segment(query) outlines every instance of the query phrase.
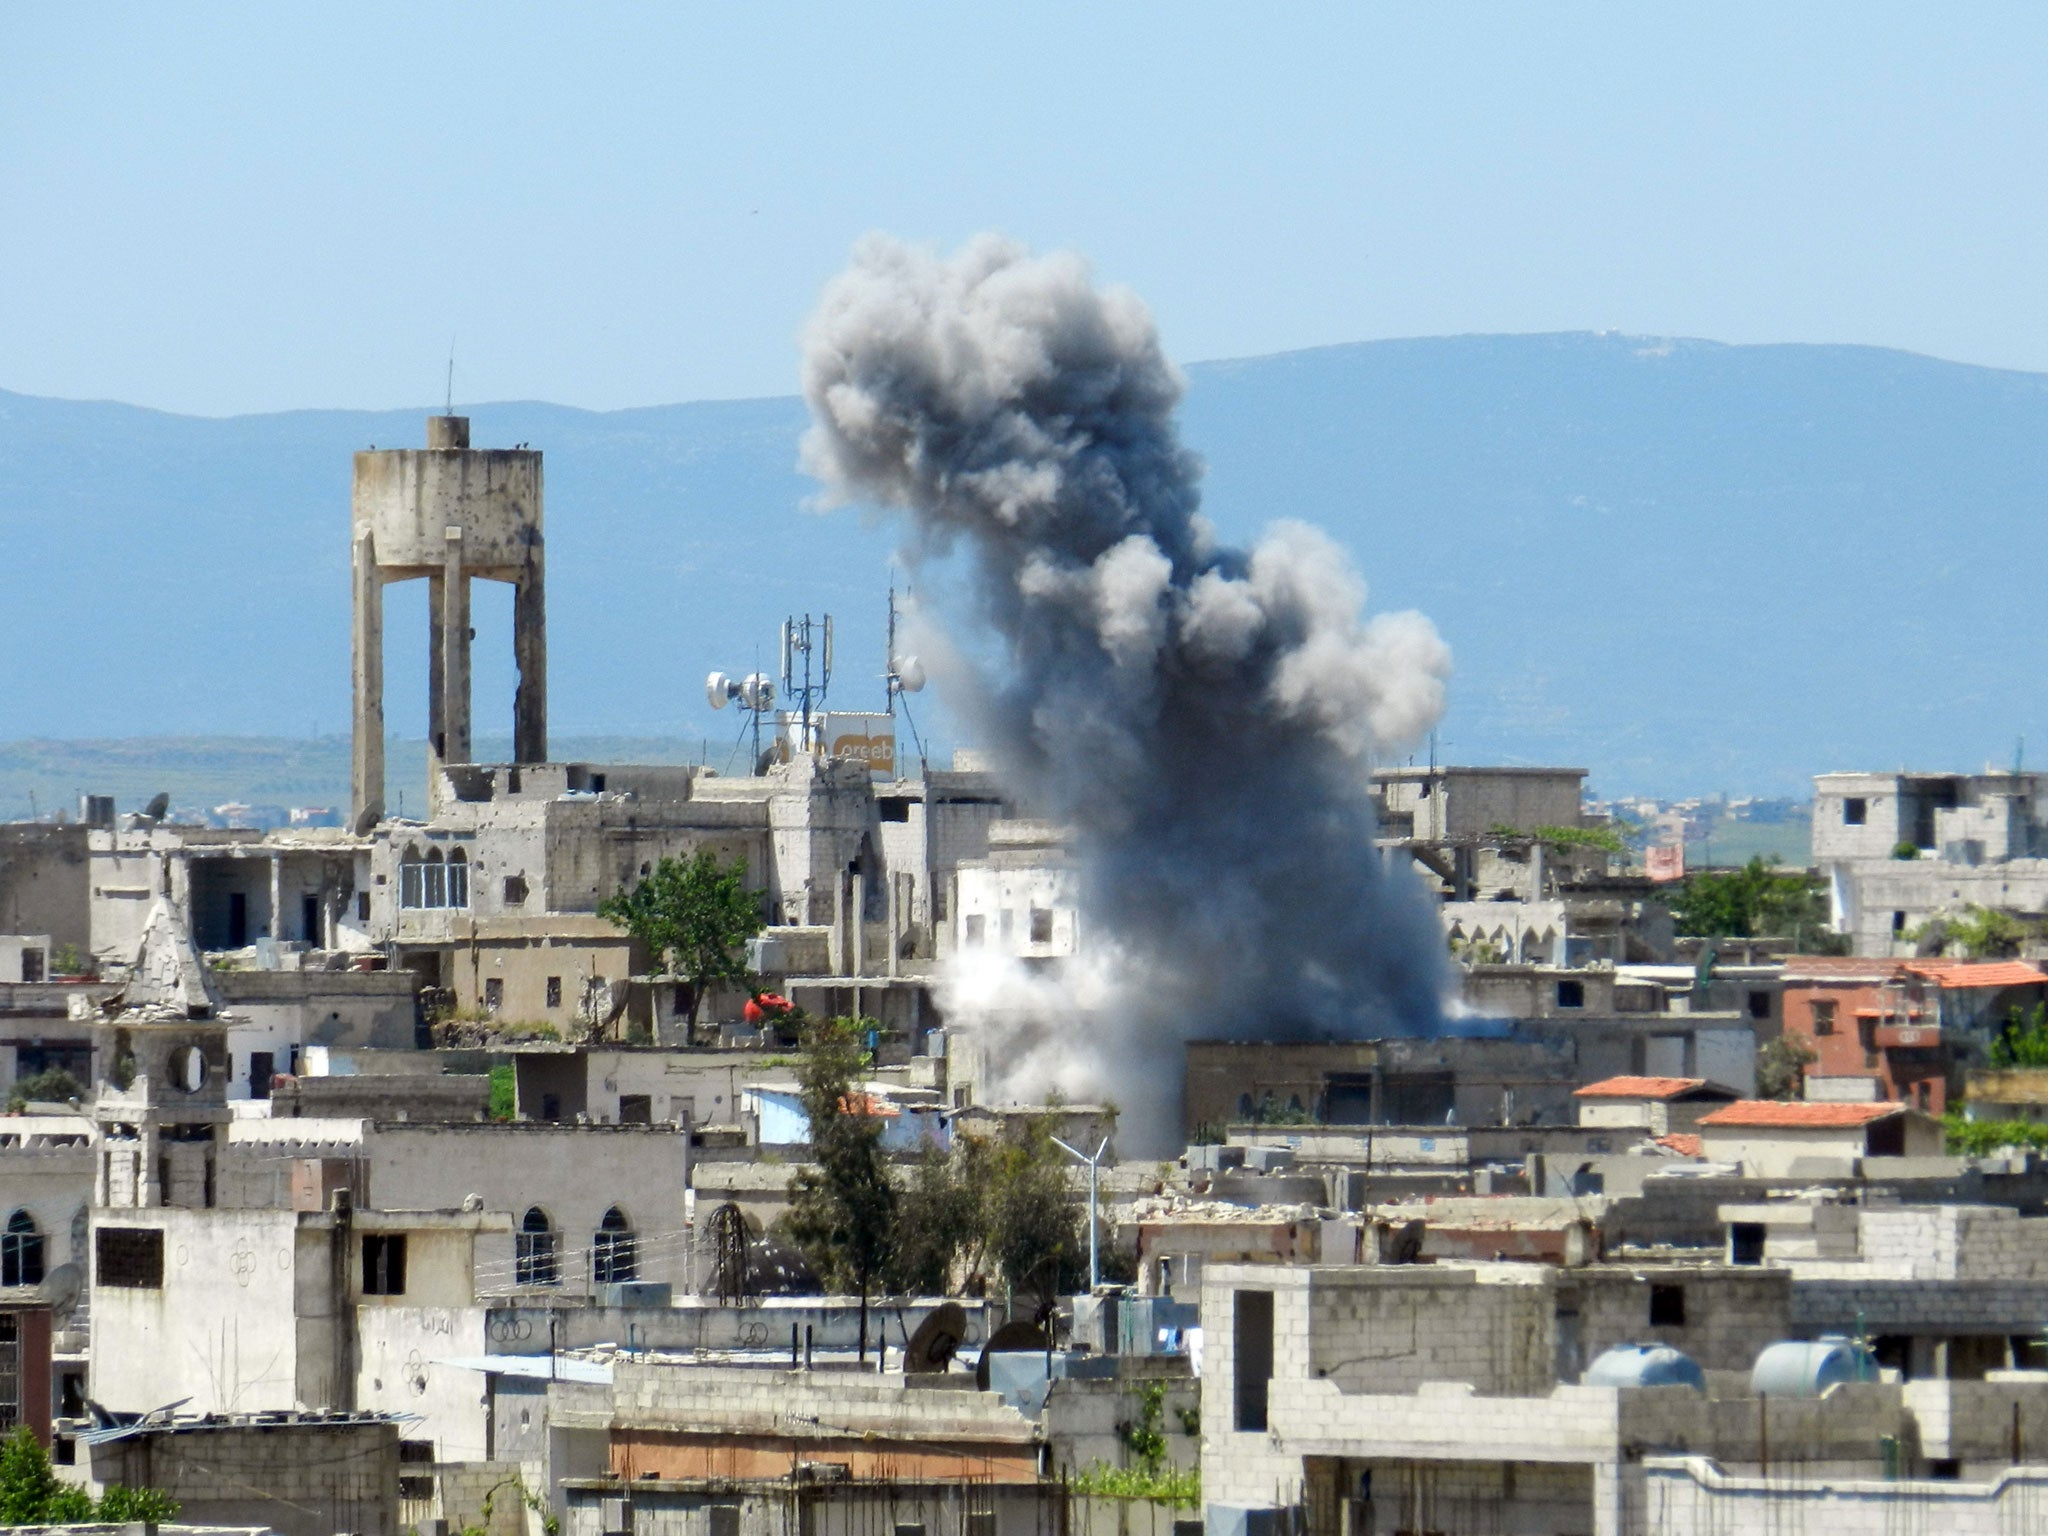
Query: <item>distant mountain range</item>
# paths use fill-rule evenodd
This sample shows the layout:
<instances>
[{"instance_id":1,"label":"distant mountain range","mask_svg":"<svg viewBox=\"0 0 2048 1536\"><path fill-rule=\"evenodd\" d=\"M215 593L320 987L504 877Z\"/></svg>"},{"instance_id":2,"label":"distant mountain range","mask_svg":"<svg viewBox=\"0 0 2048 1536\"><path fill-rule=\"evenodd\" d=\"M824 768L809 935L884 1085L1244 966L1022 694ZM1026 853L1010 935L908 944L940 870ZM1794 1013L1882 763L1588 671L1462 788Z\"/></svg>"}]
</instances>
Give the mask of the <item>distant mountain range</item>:
<instances>
[{"instance_id":1,"label":"distant mountain range","mask_svg":"<svg viewBox=\"0 0 2048 1536\"><path fill-rule=\"evenodd\" d=\"M1322 523L1353 550L1380 606L1423 608L1453 644L1458 674L1436 752L1445 761L1583 764L1602 794L1801 793L1817 770L2010 762L2023 735L2048 759L2038 673L2047 622L2036 594L2048 477L2048 379L1854 346L1762 346L1568 333L1375 342L1192 367L1184 435L1208 461L1207 510L1228 538L1285 515ZM0 393L0 739L337 735L348 723L348 455L359 447L421 444L425 411L311 411L215 420ZM840 623L835 703L876 705L892 535L885 523L805 510L813 487L795 469L802 404L786 397L595 413L529 402L468 407L478 445L528 442L546 451L551 690L556 734L634 736L720 757L738 723L703 706L703 673L766 664L783 615L831 609ZM392 588L387 646L394 732L424 731L424 590ZM478 609L478 732L510 732L509 589L482 587ZM26 796L0 765L0 817ZM951 736L928 695L921 724Z\"/></svg>"}]
</instances>

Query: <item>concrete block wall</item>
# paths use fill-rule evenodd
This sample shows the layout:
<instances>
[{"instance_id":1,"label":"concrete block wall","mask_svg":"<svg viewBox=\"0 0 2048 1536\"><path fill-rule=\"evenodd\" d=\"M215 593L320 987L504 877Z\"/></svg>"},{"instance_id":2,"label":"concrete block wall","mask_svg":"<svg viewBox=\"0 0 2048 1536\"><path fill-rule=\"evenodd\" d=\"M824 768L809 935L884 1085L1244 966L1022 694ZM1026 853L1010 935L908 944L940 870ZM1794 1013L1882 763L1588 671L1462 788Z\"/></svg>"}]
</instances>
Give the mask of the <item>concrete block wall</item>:
<instances>
[{"instance_id":1,"label":"concrete block wall","mask_svg":"<svg viewBox=\"0 0 2048 1536\"><path fill-rule=\"evenodd\" d=\"M2008 1536L2014 1532L2039 1529L2048 1503L2048 1471L2015 1468L1983 1481L1842 1481L1729 1475L1702 1457L1647 1457L1643 1465L1639 1520L1630 1524L1638 1531L1712 1531L1718 1536L1776 1536L1785 1532L1825 1533L1829 1536L1894 1536L1901 1531L1941 1532L1945 1536Z\"/></svg>"}]
</instances>

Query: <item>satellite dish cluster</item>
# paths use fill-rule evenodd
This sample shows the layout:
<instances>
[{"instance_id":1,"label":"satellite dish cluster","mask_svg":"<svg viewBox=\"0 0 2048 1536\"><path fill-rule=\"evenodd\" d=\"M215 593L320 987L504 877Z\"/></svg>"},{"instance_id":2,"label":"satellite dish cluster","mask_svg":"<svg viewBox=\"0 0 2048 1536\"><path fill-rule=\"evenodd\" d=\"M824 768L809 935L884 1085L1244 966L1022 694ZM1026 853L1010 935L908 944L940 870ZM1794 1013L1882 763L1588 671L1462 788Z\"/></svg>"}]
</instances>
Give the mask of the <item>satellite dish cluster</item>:
<instances>
[{"instance_id":1,"label":"satellite dish cluster","mask_svg":"<svg viewBox=\"0 0 2048 1536\"><path fill-rule=\"evenodd\" d=\"M755 713L764 713L773 707L775 699L775 686L773 680L765 674L757 672L735 679L720 671L712 671L706 679L706 696L711 708L718 711L731 702L737 702L745 709Z\"/></svg>"}]
</instances>

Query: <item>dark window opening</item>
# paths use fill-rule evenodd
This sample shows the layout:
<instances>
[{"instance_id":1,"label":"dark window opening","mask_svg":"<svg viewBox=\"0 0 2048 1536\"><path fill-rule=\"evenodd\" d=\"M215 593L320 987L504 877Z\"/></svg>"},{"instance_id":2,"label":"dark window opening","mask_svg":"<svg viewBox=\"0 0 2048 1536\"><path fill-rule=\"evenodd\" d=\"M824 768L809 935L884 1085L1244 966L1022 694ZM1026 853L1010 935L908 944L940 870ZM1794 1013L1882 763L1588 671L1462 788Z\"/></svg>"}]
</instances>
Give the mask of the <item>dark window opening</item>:
<instances>
[{"instance_id":1,"label":"dark window opening","mask_svg":"<svg viewBox=\"0 0 2048 1536\"><path fill-rule=\"evenodd\" d=\"M365 1234L362 1240L362 1292L367 1295L404 1295L406 1286L406 1236L402 1234L373 1234Z\"/></svg>"},{"instance_id":2,"label":"dark window opening","mask_svg":"<svg viewBox=\"0 0 2048 1536\"><path fill-rule=\"evenodd\" d=\"M1686 1322L1685 1289L1681 1284L1651 1284L1649 1298L1649 1325L1653 1327L1683 1327Z\"/></svg>"},{"instance_id":3,"label":"dark window opening","mask_svg":"<svg viewBox=\"0 0 2048 1536\"><path fill-rule=\"evenodd\" d=\"M637 1279L637 1237L621 1208L614 1206L607 1210L592 1244L593 1278L596 1283L623 1283Z\"/></svg>"},{"instance_id":4,"label":"dark window opening","mask_svg":"<svg viewBox=\"0 0 2048 1536\"><path fill-rule=\"evenodd\" d=\"M1835 1033L1836 1023L1836 1003L1832 1000L1817 1000L1811 1003L1811 1012L1813 1033L1818 1036L1831 1035Z\"/></svg>"},{"instance_id":5,"label":"dark window opening","mask_svg":"<svg viewBox=\"0 0 2048 1536\"><path fill-rule=\"evenodd\" d=\"M521 1286L553 1286L559 1283L557 1236L548 1217L539 1207L527 1209L519 1231L515 1236L515 1283Z\"/></svg>"},{"instance_id":6,"label":"dark window opening","mask_svg":"<svg viewBox=\"0 0 2048 1536\"><path fill-rule=\"evenodd\" d=\"M1772 1007L1771 994L1767 991L1750 991L1747 1000L1748 1014L1754 1020L1767 1020L1771 1017Z\"/></svg>"},{"instance_id":7,"label":"dark window opening","mask_svg":"<svg viewBox=\"0 0 2048 1536\"><path fill-rule=\"evenodd\" d=\"M1033 907L1029 911L1029 941L1035 945L1043 945L1052 943L1053 915L1049 909Z\"/></svg>"},{"instance_id":8,"label":"dark window opening","mask_svg":"<svg viewBox=\"0 0 2048 1536\"><path fill-rule=\"evenodd\" d=\"M618 1117L620 1124L651 1124L651 1095L620 1095Z\"/></svg>"},{"instance_id":9,"label":"dark window opening","mask_svg":"<svg viewBox=\"0 0 2048 1536\"><path fill-rule=\"evenodd\" d=\"M1861 797L1850 797L1843 800L1843 824L1853 826L1865 825L1867 818L1867 800Z\"/></svg>"},{"instance_id":10,"label":"dark window opening","mask_svg":"<svg viewBox=\"0 0 2048 1536\"><path fill-rule=\"evenodd\" d=\"M1762 1223L1737 1222L1730 1225L1729 1259L1730 1265L1747 1266L1761 1265L1764 1259L1766 1228Z\"/></svg>"},{"instance_id":11,"label":"dark window opening","mask_svg":"<svg viewBox=\"0 0 2048 1536\"><path fill-rule=\"evenodd\" d=\"M910 800L903 798L885 798L878 802L879 819L883 822L904 823L909 820Z\"/></svg>"},{"instance_id":12,"label":"dark window opening","mask_svg":"<svg viewBox=\"0 0 2048 1536\"><path fill-rule=\"evenodd\" d=\"M24 983L42 983L45 979L45 951L39 948L24 948L21 955L21 978Z\"/></svg>"},{"instance_id":13,"label":"dark window opening","mask_svg":"<svg viewBox=\"0 0 2048 1536\"><path fill-rule=\"evenodd\" d=\"M1556 1000L1558 1008L1569 1009L1583 1008L1585 1002L1584 983L1574 979L1564 979L1556 982Z\"/></svg>"},{"instance_id":14,"label":"dark window opening","mask_svg":"<svg viewBox=\"0 0 2048 1536\"><path fill-rule=\"evenodd\" d=\"M528 888L526 880L521 876L506 876L503 882L503 904L507 906L519 906L524 904L528 897Z\"/></svg>"},{"instance_id":15,"label":"dark window opening","mask_svg":"<svg viewBox=\"0 0 2048 1536\"><path fill-rule=\"evenodd\" d=\"M1241 1432L1264 1432L1268 1427L1268 1401L1273 1362L1274 1322L1274 1296L1270 1291L1236 1291L1233 1298L1234 1430Z\"/></svg>"},{"instance_id":16,"label":"dark window opening","mask_svg":"<svg viewBox=\"0 0 2048 1536\"><path fill-rule=\"evenodd\" d=\"M1891 929L1894 934L1901 934L1906 930L1906 912L1895 910L1892 915Z\"/></svg>"},{"instance_id":17,"label":"dark window opening","mask_svg":"<svg viewBox=\"0 0 2048 1536\"><path fill-rule=\"evenodd\" d=\"M546 1007L550 1009L558 1009L562 1002L562 981L560 976L548 976L546 980L545 988L546 994Z\"/></svg>"},{"instance_id":18,"label":"dark window opening","mask_svg":"<svg viewBox=\"0 0 2048 1536\"><path fill-rule=\"evenodd\" d=\"M275 1057L273 1052L255 1051L249 1055L249 1092L252 1100L266 1100L271 1097L272 1081L275 1071Z\"/></svg>"},{"instance_id":19,"label":"dark window opening","mask_svg":"<svg viewBox=\"0 0 2048 1536\"><path fill-rule=\"evenodd\" d=\"M101 1226L95 1232L95 1283L106 1286L145 1289L160 1289L163 1282L163 1234L160 1229Z\"/></svg>"},{"instance_id":20,"label":"dark window opening","mask_svg":"<svg viewBox=\"0 0 2048 1536\"><path fill-rule=\"evenodd\" d=\"M483 997L483 1007L487 1012L495 1013L502 1008L504 985L502 979L493 977L485 979Z\"/></svg>"},{"instance_id":21,"label":"dark window opening","mask_svg":"<svg viewBox=\"0 0 2048 1536\"><path fill-rule=\"evenodd\" d=\"M1959 1480L1961 1472L1961 1464L1958 1458L1930 1458L1928 1462L1928 1475L1931 1480Z\"/></svg>"},{"instance_id":22,"label":"dark window opening","mask_svg":"<svg viewBox=\"0 0 2048 1536\"><path fill-rule=\"evenodd\" d=\"M357 894L356 904L357 921L367 923L370 917L370 894L366 891Z\"/></svg>"}]
</instances>

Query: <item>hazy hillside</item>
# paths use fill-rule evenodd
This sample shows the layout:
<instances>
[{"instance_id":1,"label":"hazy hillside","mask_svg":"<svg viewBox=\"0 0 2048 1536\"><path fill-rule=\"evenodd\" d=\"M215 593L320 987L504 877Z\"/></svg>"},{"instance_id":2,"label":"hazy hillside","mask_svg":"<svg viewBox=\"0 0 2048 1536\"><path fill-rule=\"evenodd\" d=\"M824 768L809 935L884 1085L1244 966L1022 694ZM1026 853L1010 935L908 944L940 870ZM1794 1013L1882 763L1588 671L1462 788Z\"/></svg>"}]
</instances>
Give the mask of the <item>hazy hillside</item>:
<instances>
[{"instance_id":1,"label":"hazy hillside","mask_svg":"<svg viewBox=\"0 0 2048 1536\"><path fill-rule=\"evenodd\" d=\"M2008 762L2022 733L2048 748L2034 677L2045 627L2031 598L2048 464L2048 380L1857 347L1752 347L1569 334L1370 343L1194 368L1186 435L1210 462L1209 511L1228 535L1286 515L1326 524L1351 546L1382 604L1425 608L1454 644L1459 670L1440 754L1468 761L1570 761L1591 767L1603 792L1799 791L1806 774L1831 767ZM0 738L336 734L346 726L348 456L356 448L420 443L423 412L309 412L219 420L0 394ZM683 754L730 737L735 722L702 707L701 674L765 663L784 613L831 608L841 621L839 702L874 703L890 536L852 514L814 515L794 463L801 405L783 398L593 413L526 403L471 408L478 443L529 442L546 450L552 667L556 733L671 738ZM391 589L391 729L423 731L423 588ZM509 589L479 588L479 732L509 730ZM0 815L26 796L0 767Z\"/></svg>"}]
</instances>

